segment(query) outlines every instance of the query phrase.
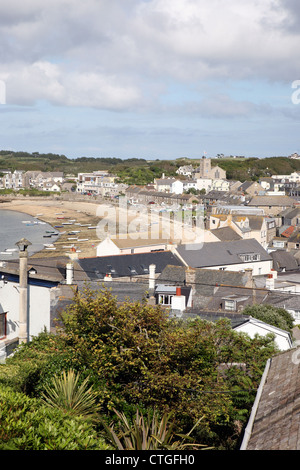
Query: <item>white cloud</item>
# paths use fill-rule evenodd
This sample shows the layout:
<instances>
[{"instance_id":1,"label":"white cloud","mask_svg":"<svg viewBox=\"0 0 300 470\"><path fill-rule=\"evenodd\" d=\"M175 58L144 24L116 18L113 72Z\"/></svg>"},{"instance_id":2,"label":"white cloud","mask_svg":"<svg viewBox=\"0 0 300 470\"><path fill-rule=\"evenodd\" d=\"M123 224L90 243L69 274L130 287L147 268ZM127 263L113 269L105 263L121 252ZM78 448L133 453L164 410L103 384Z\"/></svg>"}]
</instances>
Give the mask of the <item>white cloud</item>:
<instances>
[{"instance_id":1,"label":"white cloud","mask_svg":"<svg viewBox=\"0 0 300 470\"><path fill-rule=\"evenodd\" d=\"M47 3L36 0L13 1L0 3L0 40L2 44L3 57L0 67L0 78L7 80L8 93L14 103L27 104L41 99L71 106L94 106L109 109L123 109L155 103L167 80L178 80L184 83L194 83L208 79L260 79L291 82L297 78L300 53L297 47L300 34L294 26L300 17L298 4L293 0L209 0L113 0L87 0L83 3L72 0L53 0Z\"/></svg>"}]
</instances>

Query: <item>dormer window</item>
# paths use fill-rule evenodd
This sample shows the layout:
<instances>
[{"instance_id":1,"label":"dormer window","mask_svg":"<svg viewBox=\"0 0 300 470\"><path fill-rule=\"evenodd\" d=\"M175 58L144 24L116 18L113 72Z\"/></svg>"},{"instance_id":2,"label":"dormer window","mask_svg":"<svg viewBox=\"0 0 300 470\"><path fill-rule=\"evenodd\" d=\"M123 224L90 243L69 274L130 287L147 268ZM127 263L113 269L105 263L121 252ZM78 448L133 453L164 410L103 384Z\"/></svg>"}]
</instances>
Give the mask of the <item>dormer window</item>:
<instances>
[{"instance_id":1,"label":"dormer window","mask_svg":"<svg viewBox=\"0 0 300 470\"><path fill-rule=\"evenodd\" d=\"M129 268L131 275L137 275L137 272L135 268L130 266L129 267Z\"/></svg>"},{"instance_id":2,"label":"dormer window","mask_svg":"<svg viewBox=\"0 0 300 470\"><path fill-rule=\"evenodd\" d=\"M225 298L224 306L225 310L230 311L236 311L236 302L234 300L226 299Z\"/></svg>"},{"instance_id":3,"label":"dormer window","mask_svg":"<svg viewBox=\"0 0 300 470\"><path fill-rule=\"evenodd\" d=\"M244 254L240 254L239 256L243 262L260 261L260 254L258 253L246 253Z\"/></svg>"}]
</instances>

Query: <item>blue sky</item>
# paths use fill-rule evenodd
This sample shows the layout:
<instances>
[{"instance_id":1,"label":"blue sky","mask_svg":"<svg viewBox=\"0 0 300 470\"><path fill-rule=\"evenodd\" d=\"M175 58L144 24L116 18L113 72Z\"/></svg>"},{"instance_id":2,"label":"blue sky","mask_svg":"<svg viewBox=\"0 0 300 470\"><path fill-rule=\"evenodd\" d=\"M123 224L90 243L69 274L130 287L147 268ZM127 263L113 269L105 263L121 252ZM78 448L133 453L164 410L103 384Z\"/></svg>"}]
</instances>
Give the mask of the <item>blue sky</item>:
<instances>
[{"instance_id":1,"label":"blue sky","mask_svg":"<svg viewBox=\"0 0 300 470\"><path fill-rule=\"evenodd\" d=\"M300 153L299 125L300 121L300 105L292 101L292 83L300 78L300 32L300 4L295 0L165 0L86 0L82 3L71 0L53 0L49 3L38 0L11 1L0 4L0 83L5 84L5 98L0 106L0 149L59 153L73 159L82 156L163 159L184 157L199 158L205 152L210 158L219 153L260 157Z\"/></svg>"}]
</instances>

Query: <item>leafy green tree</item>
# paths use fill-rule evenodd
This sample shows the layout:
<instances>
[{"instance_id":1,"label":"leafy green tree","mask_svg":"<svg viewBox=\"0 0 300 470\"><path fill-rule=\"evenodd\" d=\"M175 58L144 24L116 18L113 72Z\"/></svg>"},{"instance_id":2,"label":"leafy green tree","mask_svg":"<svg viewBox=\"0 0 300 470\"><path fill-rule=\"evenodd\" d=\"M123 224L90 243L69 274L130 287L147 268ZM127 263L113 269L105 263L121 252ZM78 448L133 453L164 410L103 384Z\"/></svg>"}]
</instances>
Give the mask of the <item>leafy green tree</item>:
<instances>
[{"instance_id":1,"label":"leafy green tree","mask_svg":"<svg viewBox=\"0 0 300 470\"><path fill-rule=\"evenodd\" d=\"M250 412L267 359L276 352L273 337L258 337L252 340L246 335L233 331L229 321L223 320L213 323L199 319L186 321L168 318L168 312L159 306L151 306L145 301L133 303L128 301L120 304L108 289L92 290L88 288L76 294L73 302L62 315L56 335L41 334L30 343L21 346L5 367L14 367L15 375L9 378L7 374L2 377L0 368L0 383L6 383L25 393L38 397L52 382L52 378L57 374L71 369L79 373L82 381L87 378L86 387L93 385L102 418L108 423L116 409L130 420L134 419L137 407L145 413L154 409L162 416L171 413L174 418L174 433L185 434L201 419L199 426L194 430L195 442L221 448L233 447Z\"/></svg>"},{"instance_id":2,"label":"leafy green tree","mask_svg":"<svg viewBox=\"0 0 300 470\"><path fill-rule=\"evenodd\" d=\"M138 404L165 412L173 412L176 417L178 430L183 433L194 424L198 419L202 417L201 427L206 436L220 425L229 427L237 417L241 419L250 410L267 359L276 351L272 338L258 338L253 340L233 331L228 321L221 321L216 324L199 320L187 322L172 321L168 319L166 312L159 307L153 307L143 303L125 303L119 306L116 300L109 292L101 291L96 293L87 289L84 294L77 295L74 303L63 316L63 330L66 343L73 352L74 367L90 368L104 384L107 410L120 409L125 403ZM222 368L229 363L243 363L243 369L236 367Z\"/></svg>"},{"instance_id":3,"label":"leafy green tree","mask_svg":"<svg viewBox=\"0 0 300 470\"><path fill-rule=\"evenodd\" d=\"M286 331L291 332L294 324L293 316L283 308L279 308L274 306L265 304L265 305L259 304L261 305L248 306L243 310L243 314L260 320L270 325L277 327Z\"/></svg>"}]
</instances>

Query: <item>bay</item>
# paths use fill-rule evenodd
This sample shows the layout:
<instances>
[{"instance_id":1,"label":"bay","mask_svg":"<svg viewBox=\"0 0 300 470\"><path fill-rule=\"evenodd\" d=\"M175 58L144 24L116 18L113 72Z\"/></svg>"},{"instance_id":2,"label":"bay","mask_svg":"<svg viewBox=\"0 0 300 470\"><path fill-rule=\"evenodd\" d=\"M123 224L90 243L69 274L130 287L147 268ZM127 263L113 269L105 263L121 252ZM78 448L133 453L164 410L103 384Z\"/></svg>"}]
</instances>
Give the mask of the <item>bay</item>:
<instances>
[{"instance_id":1,"label":"bay","mask_svg":"<svg viewBox=\"0 0 300 470\"><path fill-rule=\"evenodd\" d=\"M4 210L0 210L0 260L9 260L18 258L18 251L13 251L11 255L3 254L6 250L17 249L16 243L21 239L25 238L33 244L28 247L28 252L29 256L44 249L44 244L54 243L57 239L59 235L57 231L49 224L43 224L36 218L26 214L14 211ZM56 235L49 238L44 238L44 235L49 235L48 231L53 231Z\"/></svg>"}]
</instances>

